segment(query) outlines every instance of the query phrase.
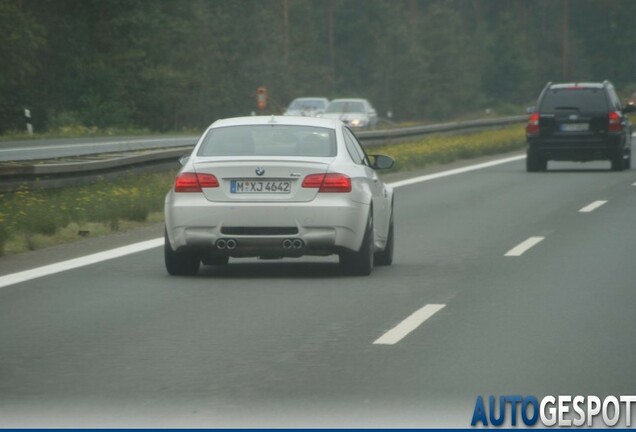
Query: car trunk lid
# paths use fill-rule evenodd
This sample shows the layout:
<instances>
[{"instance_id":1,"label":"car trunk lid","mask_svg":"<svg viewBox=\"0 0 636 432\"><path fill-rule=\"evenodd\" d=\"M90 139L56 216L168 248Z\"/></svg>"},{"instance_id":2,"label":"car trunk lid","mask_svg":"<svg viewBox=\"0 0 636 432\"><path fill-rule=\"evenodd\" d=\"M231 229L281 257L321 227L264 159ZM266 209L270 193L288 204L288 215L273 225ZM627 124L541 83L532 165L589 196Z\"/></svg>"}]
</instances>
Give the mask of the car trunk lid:
<instances>
[{"instance_id":1,"label":"car trunk lid","mask_svg":"<svg viewBox=\"0 0 636 432\"><path fill-rule=\"evenodd\" d=\"M203 188L203 193L209 201L220 202L261 202L265 201L288 202L307 202L313 200L319 191L315 188L302 188L302 182L307 175L327 173L329 166L329 162L319 160L297 159L292 157L286 158L265 158L261 157L252 159L227 157L223 158L217 158L213 160L203 159L194 163L195 171L199 173L213 174L218 180L220 187L212 188Z\"/></svg>"}]
</instances>

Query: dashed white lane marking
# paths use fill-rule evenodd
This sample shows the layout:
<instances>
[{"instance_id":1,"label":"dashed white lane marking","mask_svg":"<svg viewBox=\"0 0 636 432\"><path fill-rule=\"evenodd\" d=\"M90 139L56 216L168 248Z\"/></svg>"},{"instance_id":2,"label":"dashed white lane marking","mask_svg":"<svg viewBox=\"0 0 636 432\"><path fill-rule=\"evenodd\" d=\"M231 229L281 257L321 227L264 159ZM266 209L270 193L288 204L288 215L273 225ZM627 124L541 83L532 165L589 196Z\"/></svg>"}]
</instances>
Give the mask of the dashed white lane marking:
<instances>
[{"instance_id":1,"label":"dashed white lane marking","mask_svg":"<svg viewBox=\"0 0 636 432\"><path fill-rule=\"evenodd\" d=\"M600 207L608 202L609 201L604 201L600 200L592 203L584 207L579 210L580 213L587 213L591 212Z\"/></svg>"},{"instance_id":2,"label":"dashed white lane marking","mask_svg":"<svg viewBox=\"0 0 636 432\"><path fill-rule=\"evenodd\" d=\"M372 343L374 344L385 345L392 345L398 342L418 327L425 321L447 305L442 304L428 304L423 307L412 314L386 333Z\"/></svg>"},{"instance_id":3,"label":"dashed white lane marking","mask_svg":"<svg viewBox=\"0 0 636 432\"><path fill-rule=\"evenodd\" d=\"M513 248L507 252L504 256L516 257L520 256L546 238L544 237L531 237L529 238Z\"/></svg>"},{"instance_id":4,"label":"dashed white lane marking","mask_svg":"<svg viewBox=\"0 0 636 432\"><path fill-rule=\"evenodd\" d=\"M147 250L163 245L164 238L158 238L152 240L141 242L118 248L52 264L0 277L0 288L38 278L92 264Z\"/></svg>"}]
</instances>

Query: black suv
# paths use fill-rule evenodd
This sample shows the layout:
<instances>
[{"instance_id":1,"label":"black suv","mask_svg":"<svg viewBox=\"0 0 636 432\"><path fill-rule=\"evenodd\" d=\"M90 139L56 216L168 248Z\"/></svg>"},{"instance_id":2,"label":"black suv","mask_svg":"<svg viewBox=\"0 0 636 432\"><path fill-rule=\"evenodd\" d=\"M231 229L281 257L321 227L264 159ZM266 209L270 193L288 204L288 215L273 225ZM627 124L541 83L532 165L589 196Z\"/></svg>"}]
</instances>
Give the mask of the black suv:
<instances>
[{"instance_id":1,"label":"black suv","mask_svg":"<svg viewBox=\"0 0 636 432\"><path fill-rule=\"evenodd\" d=\"M636 107L629 105L623 108L611 83L606 81L602 83L562 83L558 84L548 83L539 96L537 107L529 109L530 115L526 129L527 145L527 172L546 171L548 160L575 161L610 160L612 170L619 171L631 168L631 124L625 113L636 111Z\"/></svg>"}]
</instances>

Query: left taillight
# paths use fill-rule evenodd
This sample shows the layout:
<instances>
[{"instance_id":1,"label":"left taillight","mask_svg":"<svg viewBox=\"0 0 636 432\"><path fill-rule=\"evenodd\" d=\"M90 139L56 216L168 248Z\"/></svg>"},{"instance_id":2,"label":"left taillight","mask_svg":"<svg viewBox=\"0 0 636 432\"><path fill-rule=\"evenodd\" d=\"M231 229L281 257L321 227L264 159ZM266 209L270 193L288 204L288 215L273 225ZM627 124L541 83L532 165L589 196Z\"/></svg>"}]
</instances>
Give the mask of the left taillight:
<instances>
[{"instance_id":1,"label":"left taillight","mask_svg":"<svg viewBox=\"0 0 636 432\"><path fill-rule=\"evenodd\" d=\"M202 192L202 188L215 188L220 186L217 179L213 174L194 173L186 172L178 175L175 182L174 191L177 192Z\"/></svg>"},{"instance_id":2,"label":"left taillight","mask_svg":"<svg viewBox=\"0 0 636 432\"><path fill-rule=\"evenodd\" d=\"M528 135L539 135L540 131L540 114L535 112L530 115L528 121L526 128L526 131Z\"/></svg>"}]
</instances>

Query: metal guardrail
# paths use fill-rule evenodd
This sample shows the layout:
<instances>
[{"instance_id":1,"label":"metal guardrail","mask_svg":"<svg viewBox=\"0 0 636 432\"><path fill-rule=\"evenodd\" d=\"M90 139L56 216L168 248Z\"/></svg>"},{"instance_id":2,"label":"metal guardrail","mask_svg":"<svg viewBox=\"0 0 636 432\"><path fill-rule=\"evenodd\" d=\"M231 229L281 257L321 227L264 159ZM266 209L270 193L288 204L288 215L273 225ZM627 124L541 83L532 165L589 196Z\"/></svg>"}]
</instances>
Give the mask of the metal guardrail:
<instances>
[{"instance_id":1,"label":"metal guardrail","mask_svg":"<svg viewBox=\"0 0 636 432\"><path fill-rule=\"evenodd\" d=\"M145 172L179 168L178 158L188 153L190 147L186 146L177 148L119 154L97 160L80 160L76 161L28 163L8 163L0 164L0 192L10 192L26 185L30 188L49 189L113 179L133 174L134 175ZM406 141L434 133L450 133L465 132L495 128L527 121L527 115L493 119L484 119L391 129L366 131L359 131L355 134L365 147L369 147Z\"/></svg>"},{"instance_id":2,"label":"metal guardrail","mask_svg":"<svg viewBox=\"0 0 636 432\"><path fill-rule=\"evenodd\" d=\"M494 119L485 119L451 122L437 124L382 130L367 131L355 132L358 139L366 146L380 145L408 140L429 134L440 133L466 132L494 128L527 121L527 115L523 115Z\"/></svg>"}]
</instances>

